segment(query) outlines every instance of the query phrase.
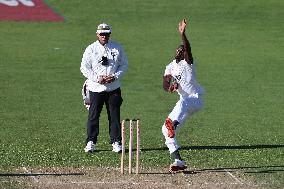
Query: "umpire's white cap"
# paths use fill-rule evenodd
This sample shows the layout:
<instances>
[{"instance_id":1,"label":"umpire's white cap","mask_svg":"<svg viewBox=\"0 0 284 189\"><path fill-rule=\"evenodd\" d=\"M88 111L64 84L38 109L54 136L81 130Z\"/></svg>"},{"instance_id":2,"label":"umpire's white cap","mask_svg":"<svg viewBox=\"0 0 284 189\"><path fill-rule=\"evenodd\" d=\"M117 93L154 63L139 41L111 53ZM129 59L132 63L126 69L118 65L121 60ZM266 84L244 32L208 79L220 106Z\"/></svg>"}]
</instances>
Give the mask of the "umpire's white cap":
<instances>
[{"instance_id":1,"label":"umpire's white cap","mask_svg":"<svg viewBox=\"0 0 284 189\"><path fill-rule=\"evenodd\" d=\"M101 33L111 33L112 32L110 26L108 24L104 23L98 25L96 33L100 34Z\"/></svg>"}]
</instances>

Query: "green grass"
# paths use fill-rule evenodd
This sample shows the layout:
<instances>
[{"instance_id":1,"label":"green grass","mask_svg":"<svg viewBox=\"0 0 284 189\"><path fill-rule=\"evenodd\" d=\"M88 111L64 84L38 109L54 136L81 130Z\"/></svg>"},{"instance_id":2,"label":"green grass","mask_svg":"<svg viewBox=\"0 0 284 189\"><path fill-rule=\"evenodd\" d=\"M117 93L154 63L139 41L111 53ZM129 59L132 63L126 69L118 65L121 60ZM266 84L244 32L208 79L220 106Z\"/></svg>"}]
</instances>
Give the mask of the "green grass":
<instances>
[{"instance_id":1,"label":"green grass","mask_svg":"<svg viewBox=\"0 0 284 189\"><path fill-rule=\"evenodd\" d=\"M245 174L261 181L273 183L273 187L284 186L283 180L284 110L284 67L283 2L279 0L266 1L262 0L241 1L227 0L182 1L156 0L90 1L83 3L74 0L64 1L49 0L48 3L67 18L65 23L0 22L0 91L0 171L4 172L16 167L87 166L118 166L119 156L111 152L105 112L102 113L100 134L97 147L99 151L90 155L83 152L86 130L87 112L81 102L81 87L84 79L79 69L83 52L87 45L95 40L95 30L98 23L105 21L113 27L112 38L124 45L129 61L129 70L122 82L122 89L124 101L122 108L122 117L141 117L142 167L167 166L172 162L164 145L161 130L162 123L175 104L178 96L165 93L161 87L164 68L173 58L175 48L180 42L177 30L177 23L184 17L190 19L187 33L191 42L194 56L198 62L197 69L198 79L206 90L204 110L186 122L178 136L179 143L184 147L181 153L191 168L236 168L255 167L262 171L276 169L276 173L266 173L251 171Z\"/></svg>"}]
</instances>

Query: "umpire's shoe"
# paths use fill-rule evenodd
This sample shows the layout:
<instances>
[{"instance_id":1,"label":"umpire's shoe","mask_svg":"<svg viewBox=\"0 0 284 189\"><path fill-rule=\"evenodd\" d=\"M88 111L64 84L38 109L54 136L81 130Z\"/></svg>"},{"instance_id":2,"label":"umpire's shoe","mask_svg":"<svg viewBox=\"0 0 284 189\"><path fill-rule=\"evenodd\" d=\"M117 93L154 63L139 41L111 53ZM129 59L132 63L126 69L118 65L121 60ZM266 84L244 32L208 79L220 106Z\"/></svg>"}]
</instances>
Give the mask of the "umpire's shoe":
<instances>
[{"instance_id":1,"label":"umpire's shoe","mask_svg":"<svg viewBox=\"0 0 284 189\"><path fill-rule=\"evenodd\" d=\"M89 152L92 153L95 149L95 145L93 141L89 141L84 149L85 152Z\"/></svg>"},{"instance_id":2,"label":"umpire's shoe","mask_svg":"<svg viewBox=\"0 0 284 189\"><path fill-rule=\"evenodd\" d=\"M111 151L118 153L120 153L122 151L122 147L119 142L115 142L112 144L113 150Z\"/></svg>"}]
</instances>

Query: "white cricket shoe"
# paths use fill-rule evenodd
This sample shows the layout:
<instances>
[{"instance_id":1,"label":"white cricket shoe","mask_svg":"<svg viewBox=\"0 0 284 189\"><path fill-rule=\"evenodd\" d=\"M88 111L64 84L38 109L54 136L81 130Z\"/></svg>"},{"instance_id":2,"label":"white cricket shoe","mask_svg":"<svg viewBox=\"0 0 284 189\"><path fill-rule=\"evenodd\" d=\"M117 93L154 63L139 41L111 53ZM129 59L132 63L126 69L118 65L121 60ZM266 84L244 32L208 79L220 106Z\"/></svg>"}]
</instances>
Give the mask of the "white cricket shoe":
<instances>
[{"instance_id":1,"label":"white cricket shoe","mask_svg":"<svg viewBox=\"0 0 284 189\"><path fill-rule=\"evenodd\" d=\"M34 2L31 0L17 0L20 2L24 5L30 7L35 6Z\"/></svg>"},{"instance_id":2,"label":"white cricket shoe","mask_svg":"<svg viewBox=\"0 0 284 189\"><path fill-rule=\"evenodd\" d=\"M118 142L114 142L112 145L113 149L112 151L118 153L122 151L122 147Z\"/></svg>"},{"instance_id":3,"label":"white cricket shoe","mask_svg":"<svg viewBox=\"0 0 284 189\"><path fill-rule=\"evenodd\" d=\"M177 159L175 159L174 164L173 162L170 166L169 172L174 173L180 172L184 171L187 167L185 164L185 162L181 160Z\"/></svg>"},{"instance_id":4,"label":"white cricket shoe","mask_svg":"<svg viewBox=\"0 0 284 189\"><path fill-rule=\"evenodd\" d=\"M95 149L95 145L93 141L89 141L84 149L85 152L93 152Z\"/></svg>"},{"instance_id":5,"label":"white cricket shoe","mask_svg":"<svg viewBox=\"0 0 284 189\"><path fill-rule=\"evenodd\" d=\"M0 5L1 3L6 5L9 6L18 6L19 4L20 3L16 0L0 0Z\"/></svg>"}]
</instances>

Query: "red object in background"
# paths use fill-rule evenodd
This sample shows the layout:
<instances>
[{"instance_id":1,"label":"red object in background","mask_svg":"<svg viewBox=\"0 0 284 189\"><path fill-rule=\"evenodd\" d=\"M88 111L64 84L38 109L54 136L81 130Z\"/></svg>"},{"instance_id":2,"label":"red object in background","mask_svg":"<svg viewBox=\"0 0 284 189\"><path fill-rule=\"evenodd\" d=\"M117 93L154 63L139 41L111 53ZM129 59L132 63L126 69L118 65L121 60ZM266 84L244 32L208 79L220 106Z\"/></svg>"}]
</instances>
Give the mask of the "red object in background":
<instances>
[{"instance_id":1,"label":"red object in background","mask_svg":"<svg viewBox=\"0 0 284 189\"><path fill-rule=\"evenodd\" d=\"M60 22L64 21L64 18L56 12L42 0L33 0L34 6L27 6L22 3L18 1L18 5L14 6L10 6L6 5L0 1L0 22L1 20L12 21L39 21L56 22Z\"/></svg>"}]
</instances>

